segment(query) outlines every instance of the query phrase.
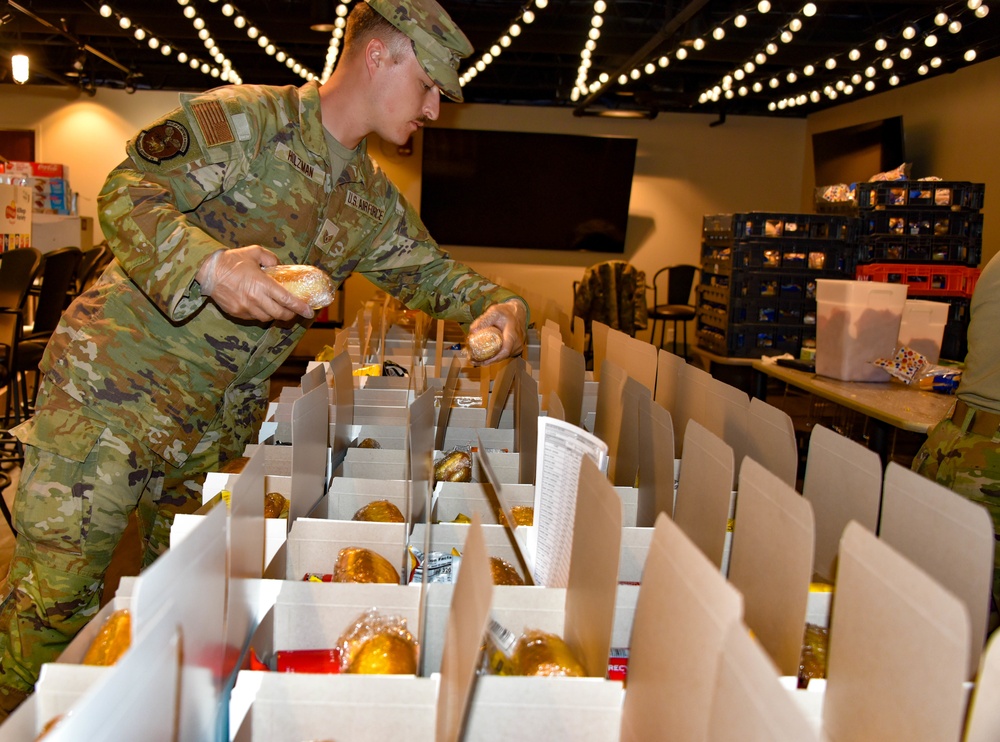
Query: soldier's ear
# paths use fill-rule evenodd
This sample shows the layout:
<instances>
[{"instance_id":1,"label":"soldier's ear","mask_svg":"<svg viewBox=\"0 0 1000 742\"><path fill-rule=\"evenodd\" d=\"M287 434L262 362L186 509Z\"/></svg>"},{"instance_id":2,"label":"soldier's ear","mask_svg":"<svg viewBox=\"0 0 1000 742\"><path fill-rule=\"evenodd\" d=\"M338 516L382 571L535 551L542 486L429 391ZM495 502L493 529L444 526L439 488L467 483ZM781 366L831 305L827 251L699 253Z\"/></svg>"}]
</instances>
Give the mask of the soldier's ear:
<instances>
[{"instance_id":1,"label":"soldier's ear","mask_svg":"<svg viewBox=\"0 0 1000 742\"><path fill-rule=\"evenodd\" d=\"M370 76L373 76L386 58L388 51L383 41L378 38L372 38L368 43L365 50L365 62Z\"/></svg>"}]
</instances>

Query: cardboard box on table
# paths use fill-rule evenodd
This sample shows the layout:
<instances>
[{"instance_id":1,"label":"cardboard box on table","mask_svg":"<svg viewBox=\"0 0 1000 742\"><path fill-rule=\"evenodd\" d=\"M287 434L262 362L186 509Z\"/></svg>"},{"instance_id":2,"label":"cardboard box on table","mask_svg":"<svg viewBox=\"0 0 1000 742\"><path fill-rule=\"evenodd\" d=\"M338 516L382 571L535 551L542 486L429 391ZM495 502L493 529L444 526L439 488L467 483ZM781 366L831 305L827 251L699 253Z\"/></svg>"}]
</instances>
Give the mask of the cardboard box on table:
<instances>
[{"instance_id":1,"label":"cardboard box on table","mask_svg":"<svg viewBox=\"0 0 1000 742\"><path fill-rule=\"evenodd\" d=\"M396 450L348 448L342 467L336 472L336 476L359 478L379 478L389 480L393 479L404 480L406 476L406 458L405 451ZM496 462L497 472L504 483L517 483L519 475L518 453L509 453L499 452L491 455ZM472 482L484 482L485 478L481 471L479 461L480 453L475 451L471 454L472 464ZM435 462L441 459L449 452L443 451L433 452Z\"/></svg>"}]
</instances>

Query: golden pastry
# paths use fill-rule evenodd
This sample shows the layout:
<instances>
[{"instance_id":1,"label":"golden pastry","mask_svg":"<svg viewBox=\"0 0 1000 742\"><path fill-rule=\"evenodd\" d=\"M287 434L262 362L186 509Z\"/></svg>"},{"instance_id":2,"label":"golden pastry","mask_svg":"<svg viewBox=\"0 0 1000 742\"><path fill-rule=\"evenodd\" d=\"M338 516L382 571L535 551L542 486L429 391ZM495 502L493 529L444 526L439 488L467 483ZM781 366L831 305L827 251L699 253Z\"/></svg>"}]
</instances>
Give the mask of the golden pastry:
<instances>
[{"instance_id":1,"label":"golden pastry","mask_svg":"<svg viewBox=\"0 0 1000 742\"><path fill-rule=\"evenodd\" d=\"M493 585L524 585L524 581L513 566L504 559L497 557L490 557L490 563Z\"/></svg>"},{"instance_id":2,"label":"golden pastry","mask_svg":"<svg viewBox=\"0 0 1000 742\"><path fill-rule=\"evenodd\" d=\"M417 669L416 644L398 634L377 634L367 640L355 653L347 670L349 673L366 674L415 674Z\"/></svg>"},{"instance_id":3,"label":"golden pastry","mask_svg":"<svg viewBox=\"0 0 1000 742\"><path fill-rule=\"evenodd\" d=\"M436 463L434 467L434 476L435 482L441 481L454 482L472 482L472 465L471 454L463 450L456 450L448 454Z\"/></svg>"},{"instance_id":4,"label":"golden pastry","mask_svg":"<svg viewBox=\"0 0 1000 742\"><path fill-rule=\"evenodd\" d=\"M533 506L519 505L513 505L511 510L516 526L531 526L533 523ZM507 517L501 509L498 518L499 525L507 525Z\"/></svg>"},{"instance_id":5,"label":"golden pastry","mask_svg":"<svg viewBox=\"0 0 1000 742\"><path fill-rule=\"evenodd\" d=\"M313 266L303 265L278 265L262 269L265 273L276 280L291 293L309 304L312 309L320 309L332 303L335 297L335 288L332 280L328 274L322 270Z\"/></svg>"},{"instance_id":6,"label":"golden pastry","mask_svg":"<svg viewBox=\"0 0 1000 742\"><path fill-rule=\"evenodd\" d=\"M277 492L269 492L265 494L264 514L265 518L279 518L288 516L289 500Z\"/></svg>"},{"instance_id":7,"label":"golden pastry","mask_svg":"<svg viewBox=\"0 0 1000 742\"><path fill-rule=\"evenodd\" d=\"M381 445L375 438L368 437L359 442L357 447L364 449L381 449Z\"/></svg>"},{"instance_id":8,"label":"golden pastry","mask_svg":"<svg viewBox=\"0 0 1000 742\"><path fill-rule=\"evenodd\" d=\"M383 522L391 522L400 523L404 522L404 518L401 512L397 506L387 500L378 500L369 503L357 510L351 520L358 521Z\"/></svg>"},{"instance_id":9,"label":"golden pastry","mask_svg":"<svg viewBox=\"0 0 1000 742\"><path fill-rule=\"evenodd\" d=\"M340 550L333 574L333 582L377 583L400 584L400 575L389 561L379 554L366 548L358 547L347 547Z\"/></svg>"},{"instance_id":10,"label":"golden pastry","mask_svg":"<svg viewBox=\"0 0 1000 742\"><path fill-rule=\"evenodd\" d=\"M469 358L475 362L484 362L496 356L503 344L503 335L499 328L491 325L468 335L467 344Z\"/></svg>"},{"instance_id":11,"label":"golden pastry","mask_svg":"<svg viewBox=\"0 0 1000 742\"><path fill-rule=\"evenodd\" d=\"M121 609L112 613L102 626L89 647L82 661L82 665L101 666L112 666L129 649L131 637L131 624L129 610Z\"/></svg>"},{"instance_id":12,"label":"golden pastry","mask_svg":"<svg viewBox=\"0 0 1000 742\"><path fill-rule=\"evenodd\" d=\"M583 677L587 674L562 638L554 634L537 630L528 630L520 637L514 651L514 666L518 675L535 676L552 676Z\"/></svg>"}]
</instances>

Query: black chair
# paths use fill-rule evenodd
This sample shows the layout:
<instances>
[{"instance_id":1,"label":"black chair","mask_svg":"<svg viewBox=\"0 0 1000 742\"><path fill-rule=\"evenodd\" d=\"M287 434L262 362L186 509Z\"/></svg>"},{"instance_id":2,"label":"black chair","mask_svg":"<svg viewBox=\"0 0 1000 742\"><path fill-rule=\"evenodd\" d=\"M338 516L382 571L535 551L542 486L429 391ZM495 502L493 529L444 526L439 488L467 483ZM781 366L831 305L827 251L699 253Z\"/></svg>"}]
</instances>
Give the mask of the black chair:
<instances>
[{"instance_id":1,"label":"black chair","mask_svg":"<svg viewBox=\"0 0 1000 742\"><path fill-rule=\"evenodd\" d=\"M684 354L685 358L688 346L687 333L687 322L696 318L696 307L690 304L691 293L698 267L687 263L661 268L655 273L652 281L653 295L653 303L647 312L652 322L651 341L655 343L656 323L660 322L660 339L657 346L662 348L667 322L673 322L673 352L677 356L677 324L683 322Z\"/></svg>"},{"instance_id":2,"label":"black chair","mask_svg":"<svg viewBox=\"0 0 1000 742\"><path fill-rule=\"evenodd\" d=\"M44 254L40 274L41 279L31 327L23 336L18 344L15 362L15 371L19 377L24 419L31 415L38 388L38 366L47 343L58 323L67 304L67 297L76 279L83 252L75 246L69 246ZM27 372L35 371L32 393L29 397L27 386Z\"/></svg>"},{"instance_id":3,"label":"black chair","mask_svg":"<svg viewBox=\"0 0 1000 742\"><path fill-rule=\"evenodd\" d=\"M106 243L102 242L87 250L83 251L81 260L73 283L70 290L70 299L86 290L95 279L98 274L113 259L113 255Z\"/></svg>"},{"instance_id":4,"label":"black chair","mask_svg":"<svg viewBox=\"0 0 1000 742\"><path fill-rule=\"evenodd\" d=\"M21 335L27 298L39 272L42 258L40 252L34 248L19 248L0 253L0 386L6 390L6 410L4 423L0 433L0 493L13 481L7 471L21 462L23 458L19 442L9 433L9 429L20 421L21 404L15 368L17 348ZM12 532L16 535L10 511L4 498L0 495L0 509Z\"/></svg>"}]
</instances>

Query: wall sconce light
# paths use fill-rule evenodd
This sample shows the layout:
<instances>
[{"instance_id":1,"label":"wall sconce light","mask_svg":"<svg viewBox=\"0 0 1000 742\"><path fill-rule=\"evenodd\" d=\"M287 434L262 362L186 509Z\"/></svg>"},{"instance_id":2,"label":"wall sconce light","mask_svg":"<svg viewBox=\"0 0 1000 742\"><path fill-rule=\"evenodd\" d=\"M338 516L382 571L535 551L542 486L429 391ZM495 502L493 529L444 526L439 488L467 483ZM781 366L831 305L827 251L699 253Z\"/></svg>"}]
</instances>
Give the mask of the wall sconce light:
<instances>
[{"instance_id":1,"label":"wall sconce light","mask_svg":"<svg viewBox=\"0 0 1000 742\"><path fill-rule=\"evenodd\" d=\"M30 65L28 56L20 51L11 55L11 69L14 82L18 84L23 84L28 81L30 74Z\"/></svg>"}]
</instances>

